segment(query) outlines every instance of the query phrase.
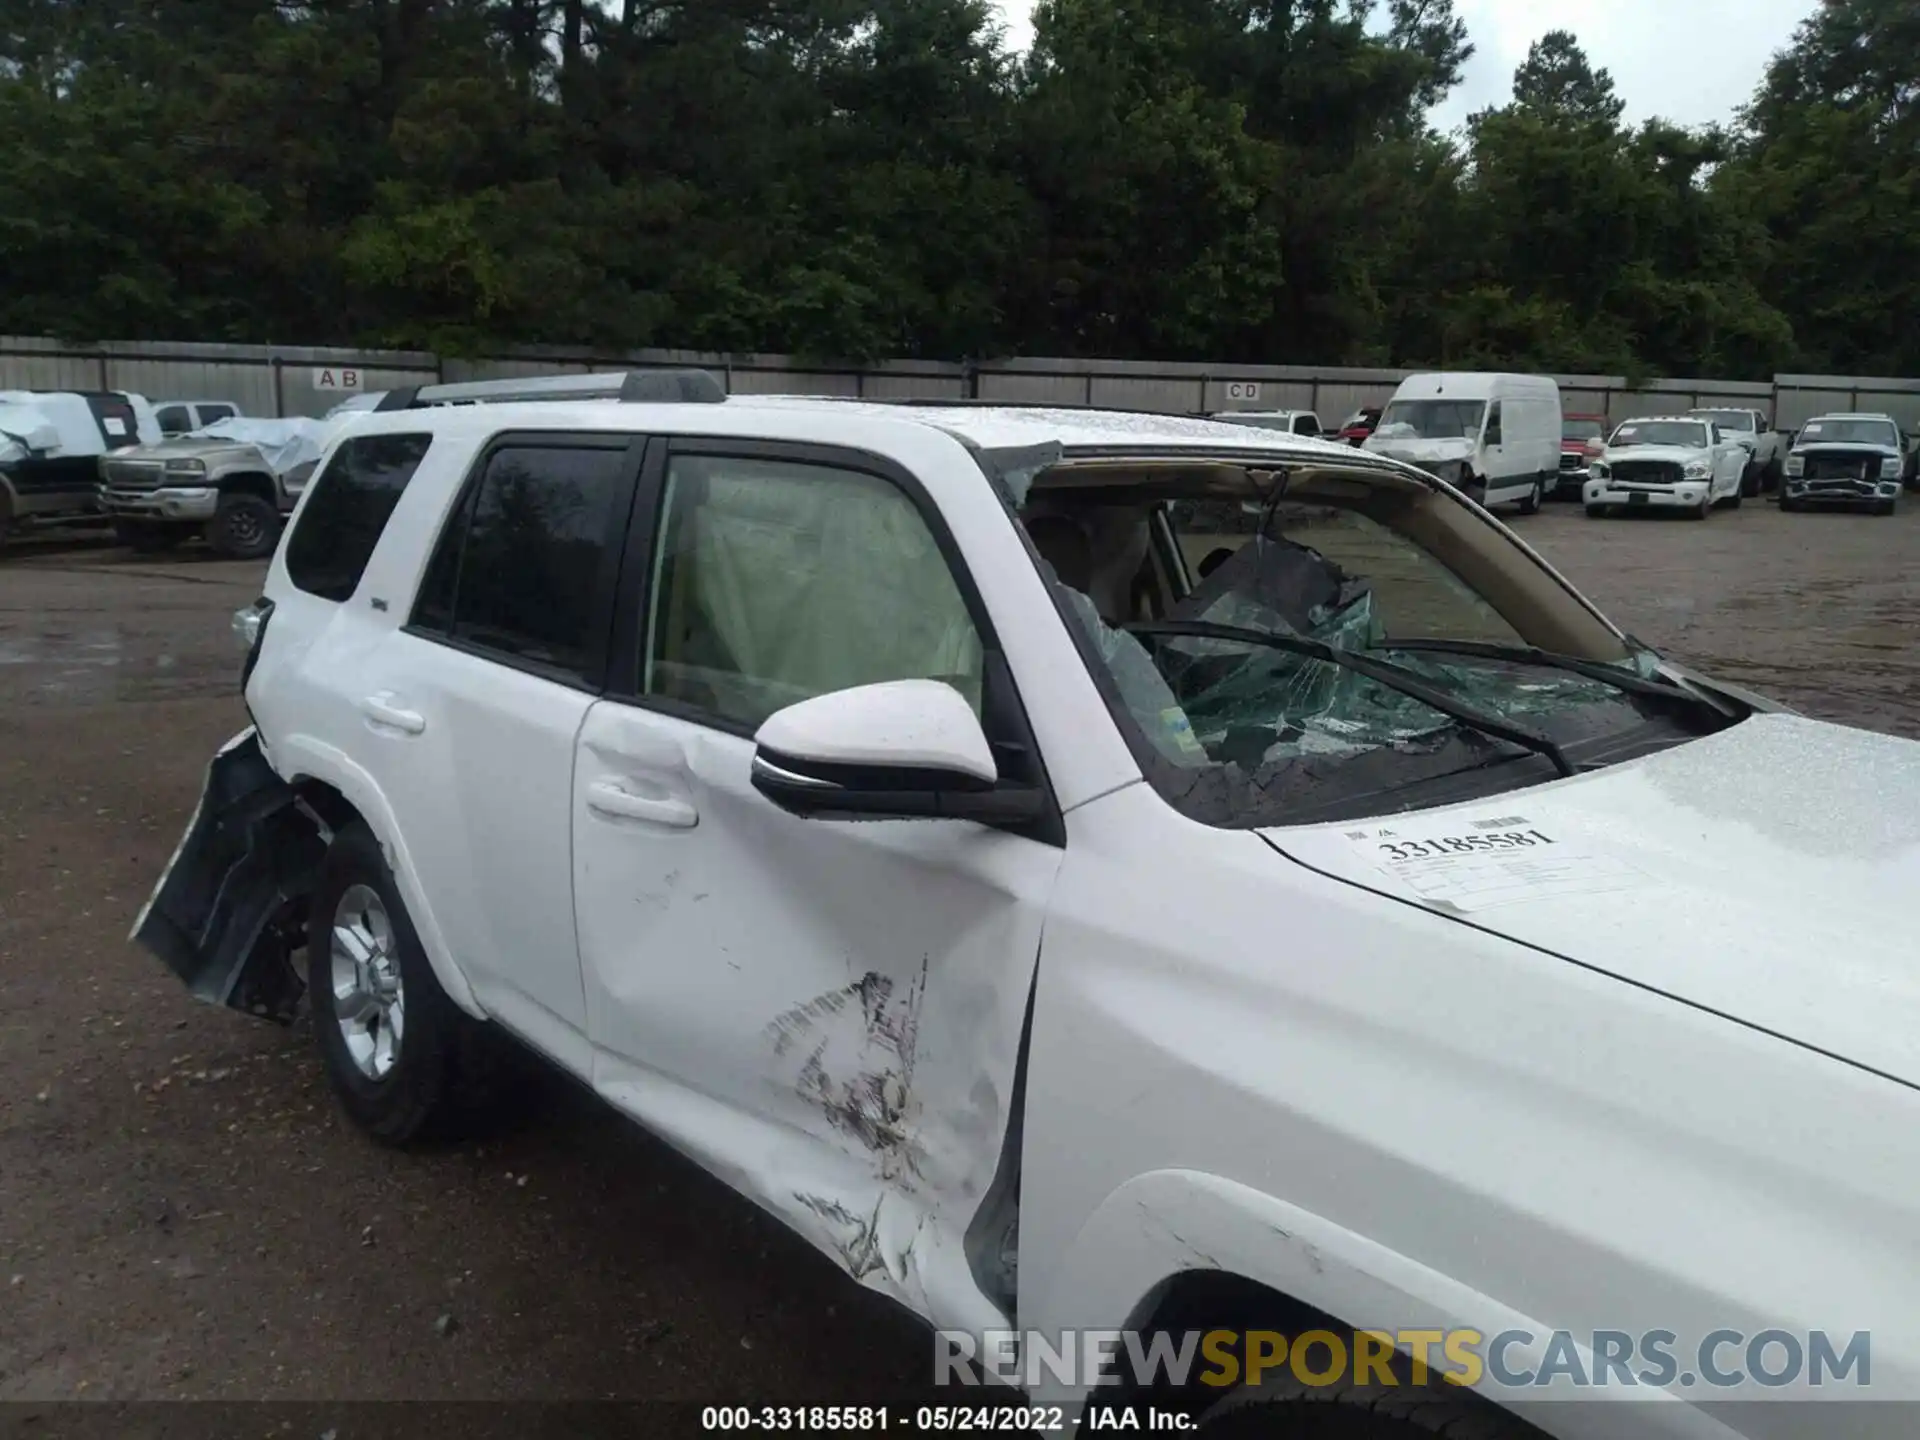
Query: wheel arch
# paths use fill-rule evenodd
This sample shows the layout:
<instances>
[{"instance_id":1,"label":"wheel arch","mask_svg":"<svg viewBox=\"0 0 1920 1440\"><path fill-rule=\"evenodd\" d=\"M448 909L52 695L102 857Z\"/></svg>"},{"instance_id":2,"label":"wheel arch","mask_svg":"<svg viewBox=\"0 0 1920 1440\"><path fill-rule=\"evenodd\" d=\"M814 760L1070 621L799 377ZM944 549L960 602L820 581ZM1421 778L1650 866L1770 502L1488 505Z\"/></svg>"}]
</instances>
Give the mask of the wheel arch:
<instances>
[{"instance_id":1,"label":"wheel arch","mask_svg":"<svg viewBox=\"0 0 1920 1440\"><path fill-rule=\"evenodd\" d=\"M213 485L222 495L235 494L247 494L261 499L278 510L279 506L279 495L272 475L262 471L245 469L220 474L214 478Z\"/></svg>"},{"instance_id":2,"label":"wheel arch","mask_svg":"<svg viewBox=\"0 0 1920 1440\"><path fill-rule=\"evenodd\" d=\"M1052 1337L1061 1332L1231 1327L1385 1332L1474 1330L1486 1337L1517 1329L1545 1338L1555 1329L1405 1254L1291 1202L1212 1173L1162 1169L1138 1176L1114 1190L1087 1219L1050 1276L1044 1296L1022 1297L1021 1328ZM1030 1396L1036 1402L1077 1408L1123 1402L1122 1385L1060 1383L1042 1370ZM1484 1377L1477 1392L1498 1407L1501 1398ZM1201 1319L1214 1304L1228 1308L1226 1320ZM1649 1421L1668 1419L1653 1411L1687 1409L1677 1405L1649 1407Z\"/></svg>"},{"instance_id":3,"label":"wheel arch","mask_svg":"<svg viewBox=\"0 0 1920 1440\"><path fill-rule=\"evenodd\" d=\"M309 736L295 735L274 748L275 763L294 792L331 831L357 821L367 825L386 860L437 980L453 1004L477 1020L489 1018L452 956L428 901L393 811L373 777L338 750Z\"/></svg>"},{"instance_id":4,"label":"wheel arch","mask_svg":"<svg viewBox=\"0 0 1920 1440\"><path fill-rule=\"evenodd\" d=\"M1292 1294L1233 1270L1187 1268L1167 1276L1142 1295L1122 1328L1148 1336L1161 1331L1176 1335L1219 1328L1240 1330L1269 1329L1293 1336L1320 1329L1337 1333L1354 1327ZM1222 1394L1142 1383L1122 1366L1114 1383L1101 1385L1099 1404L1151 1406L1155 1411L1175 1411L1193 1416Z\"/></svg>"}]
</instances>

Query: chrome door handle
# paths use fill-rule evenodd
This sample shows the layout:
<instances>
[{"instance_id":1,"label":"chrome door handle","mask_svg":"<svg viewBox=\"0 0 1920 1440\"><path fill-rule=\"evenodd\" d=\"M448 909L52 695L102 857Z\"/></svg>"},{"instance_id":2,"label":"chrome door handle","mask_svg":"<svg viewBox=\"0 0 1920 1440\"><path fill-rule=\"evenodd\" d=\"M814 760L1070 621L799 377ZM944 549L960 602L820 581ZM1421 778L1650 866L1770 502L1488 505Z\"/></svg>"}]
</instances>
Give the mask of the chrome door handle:
<instances>
[{"instance_id":1,"label":"chrome door handle","mask_svg":"<svg viewBox=\"0 0 1920 1440\"><path fill-rule=\"evenodd\" d=\"M601 780L589 785L586 798L589 809L603 817L636 820L672 828L691 828L698 824L698 812L690 802L674 797L649 797L634 794L611 781Z\"/></svg>"}]
</instances>

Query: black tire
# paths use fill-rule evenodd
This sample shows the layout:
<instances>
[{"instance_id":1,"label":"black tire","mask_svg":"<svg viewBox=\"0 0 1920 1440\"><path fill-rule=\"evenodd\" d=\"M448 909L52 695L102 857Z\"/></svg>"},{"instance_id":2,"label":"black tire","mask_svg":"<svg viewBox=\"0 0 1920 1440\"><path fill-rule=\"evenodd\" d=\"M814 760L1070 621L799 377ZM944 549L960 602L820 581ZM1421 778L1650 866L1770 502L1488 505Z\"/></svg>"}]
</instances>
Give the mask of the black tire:
<instances>
[{"instance_id":1,"label":"black tire","mask_svg":"<svg viewBox=\"0 0 1920 1440\"><path fill-rule=\"evenodd\" d=\"M1878 502L1872 509L1873 514L1880 517L1888 517L1894 515L1896 510L1896 502L1892 500Z\"/></svg>"},{"instance_id":2,"label":"black tire","mask_svg":"<svg viewBox=\"0 0 1920 1440\"><path fill-rule=\"evenodd\" d=\"M1741 508L1745 497L1745 492L1737 488L1725 501L1726 508L1734 510Z\"/></svg>"},{"instance_id":3,"label":"black tire","mask_svg":"<svg viewBox=\"0 0 1920 1440\"><path fill-rule=\"evenodd\" d=\"M1607 518L1611 512L1611 506L1599 504L1587 504L1584 510L1588 518L1597 519Z\"/></svg>"},{"instance_id":4,"label":"black tire","mask_svg":"<svg viewBox=\"0 0 1920 1440\"><path fill-rule=\"evenodd\" d=\"M1756 496L1761 493L1764 483L1764 468L1756 464L1750 463L1744 466L1738 491L1739 496Z\"/></svg>"},{"instance_id":5,"label":"black tire","mask_svg":"<svg viewBox=\"0 0 1920 1440\"><path fill-rule=\"evenodd\" d=\"M1469 1392L1443 1384L1420 1386L1342 1385L1309 1389L1288 1376L1284 1381L1230 1394L1199 1417L1197 1433L1206 1440L1420 1440L1424 1437L1443 1437L1447 1440L1544 1440L1538 1432Z\"/></svg>"},{"instance_id":6,"label":"black tire","mask_svg":"<svg viewBox=\"0 0 1920 1440\"><path fill-rule=\"evenodd\" d=\"M435 977L376 838L362 822L338 832L322 865L308 925L308 985L314 1033L330 1083L350 1118L375 1139L396 1146L463 1128L493 1098L503 1047L497 1036L454 1006ZM341 1023L336 995L333 933L345 898L358 887L373 893L384 911L403 996L396 1054L384 1074L370 1076L354 1058Z\"/></svg>"},{"instance_id":7,"label":"black tire","mask_svg":"<svg viewBox=\"0 0 1920 1440\"><path fill-rule=\"evenodd\" d=\"M1763 491L1777 493L1781 492L1783 477L1783 462L1777 458L1768 463L1764 470L1761 483Z\"/></svg>"},{"instance_id":8,"label":"black tire","mask_svg":"<svg viewBox=\"0 0 1920 1440\"><path fill-rule=\"evenodd\" d=\"M1536 475L1531 490L1526 498L1519 502L1518 510L1521 515L1534 515L1540 511L1544 495L1544 482Z\"/></svg>"},{"instance_id":9,"label":"black tire","mask_svg":"<svg viewBox=\"0 0 1920 1440\"><path fill-rule=\"evenodd\" d=\"M5 490L0 490L0 547L4 547L7 541L12 523L11 503Z\"/></svg>"},{"instance_id":10,"label":"black tire","mask_svg":"<svg viewBox=\"0 0 1920 1440\"><path fill-rule=\"evenodd\" d=\"M160 553L174 548L187 538L187 532L176 526L116 518L112 523L116 538L123 545L139 553Z\"/></svg>"},{"instance_id":11,"label":"black tire","mask_svg":"<svg viewBox=\"0 0 1920 1440\"><path fill-rule=\"evenodd\" d=\"M258 559L272 554L278 539L281 522L279 513L273 505L257 495L239 493L222 496L216 516L207 524L206 538L214 550L223 556L235 559Z\"/></svg>"}]
</instances>

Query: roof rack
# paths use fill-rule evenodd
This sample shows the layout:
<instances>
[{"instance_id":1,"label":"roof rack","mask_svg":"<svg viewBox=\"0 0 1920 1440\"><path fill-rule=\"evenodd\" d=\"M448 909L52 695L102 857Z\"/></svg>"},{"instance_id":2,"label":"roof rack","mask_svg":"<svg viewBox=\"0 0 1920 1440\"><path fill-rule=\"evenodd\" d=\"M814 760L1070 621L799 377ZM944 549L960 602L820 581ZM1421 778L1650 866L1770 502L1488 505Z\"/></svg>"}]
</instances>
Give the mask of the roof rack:
<instances>
[{"instance_id":1,"label":"roof rack","mask_svg":"<svg viewBox=\"0 0 1920 1440\"><path fill-rule=\"evenodd\" d=\"M609 399L637 403L723 403L728 396L724 385L710 372L698 369L657 369L588 374L568 374L398 388L387 393L375 408L384 412L448 405L487 404L547 400Z\"/></svg>"},{"instance_id":2,"label":"roof rack","mask_svg":"<svg viewBox=\"0 0 1920 1440\"><path fill-rule=\"evenodd\" d=\"M825 402L932 409L1058 410L1099 414L1154 414L1174 418L1205 418L1192 412L1144 412L1111 405L1095 404L1077 400L1022 400L949 397L861 396L838 394L798 395L788 394L778 398L800 398Z\"/></svg>"}]
</instances>

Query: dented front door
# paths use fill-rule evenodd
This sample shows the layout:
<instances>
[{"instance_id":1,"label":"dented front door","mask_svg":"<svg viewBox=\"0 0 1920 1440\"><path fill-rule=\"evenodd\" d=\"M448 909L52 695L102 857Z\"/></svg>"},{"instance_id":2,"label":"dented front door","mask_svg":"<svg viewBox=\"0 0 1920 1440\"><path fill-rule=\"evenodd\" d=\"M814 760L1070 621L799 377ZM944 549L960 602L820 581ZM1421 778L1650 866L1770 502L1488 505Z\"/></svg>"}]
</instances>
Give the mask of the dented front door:
<instances>
[{"instance_id":1,"label":"dented front door","mask_svg":"<svg viewBox=\"0 0 1920 1440\"><path fill-rule=\"evenodd\" d=\"M857 1277L939 1323L990 1323L983 1296L1006 1294L997 1242L968 1254L968 1229L993 1188L1008 1127L1022 1028L1046 900L1062 855L1057 848L959 821L844 823L802 820L777 809L749 785L750 739L675 716L607 700L586 717L576 764L574 858L579 932L597 1089L795 1226Z\"/></svg>"},{"instance_id":2,"label":"dented front door","mask_svg":"<svg viewBox=\"0 0 1920 1440\"><path fill-rule=\"evenodd\" d=\"M858 1278L940 1323L988 1326L1007 1318L1011 1188L1001 1167L1044 908L1061 858L1058 848L963 821L810 822L781 811L751 787L752 732L778 707L859 683L936 675L981 706L990 633L968 591L942 517L915 478L872 455L820 446L677 439L650 447L639 506L658 521L642 599L617 615L608 695L586 715L575 760L574 863L577 922L597 1088L799 1229Z\"/></svg>"}]
</instances>

